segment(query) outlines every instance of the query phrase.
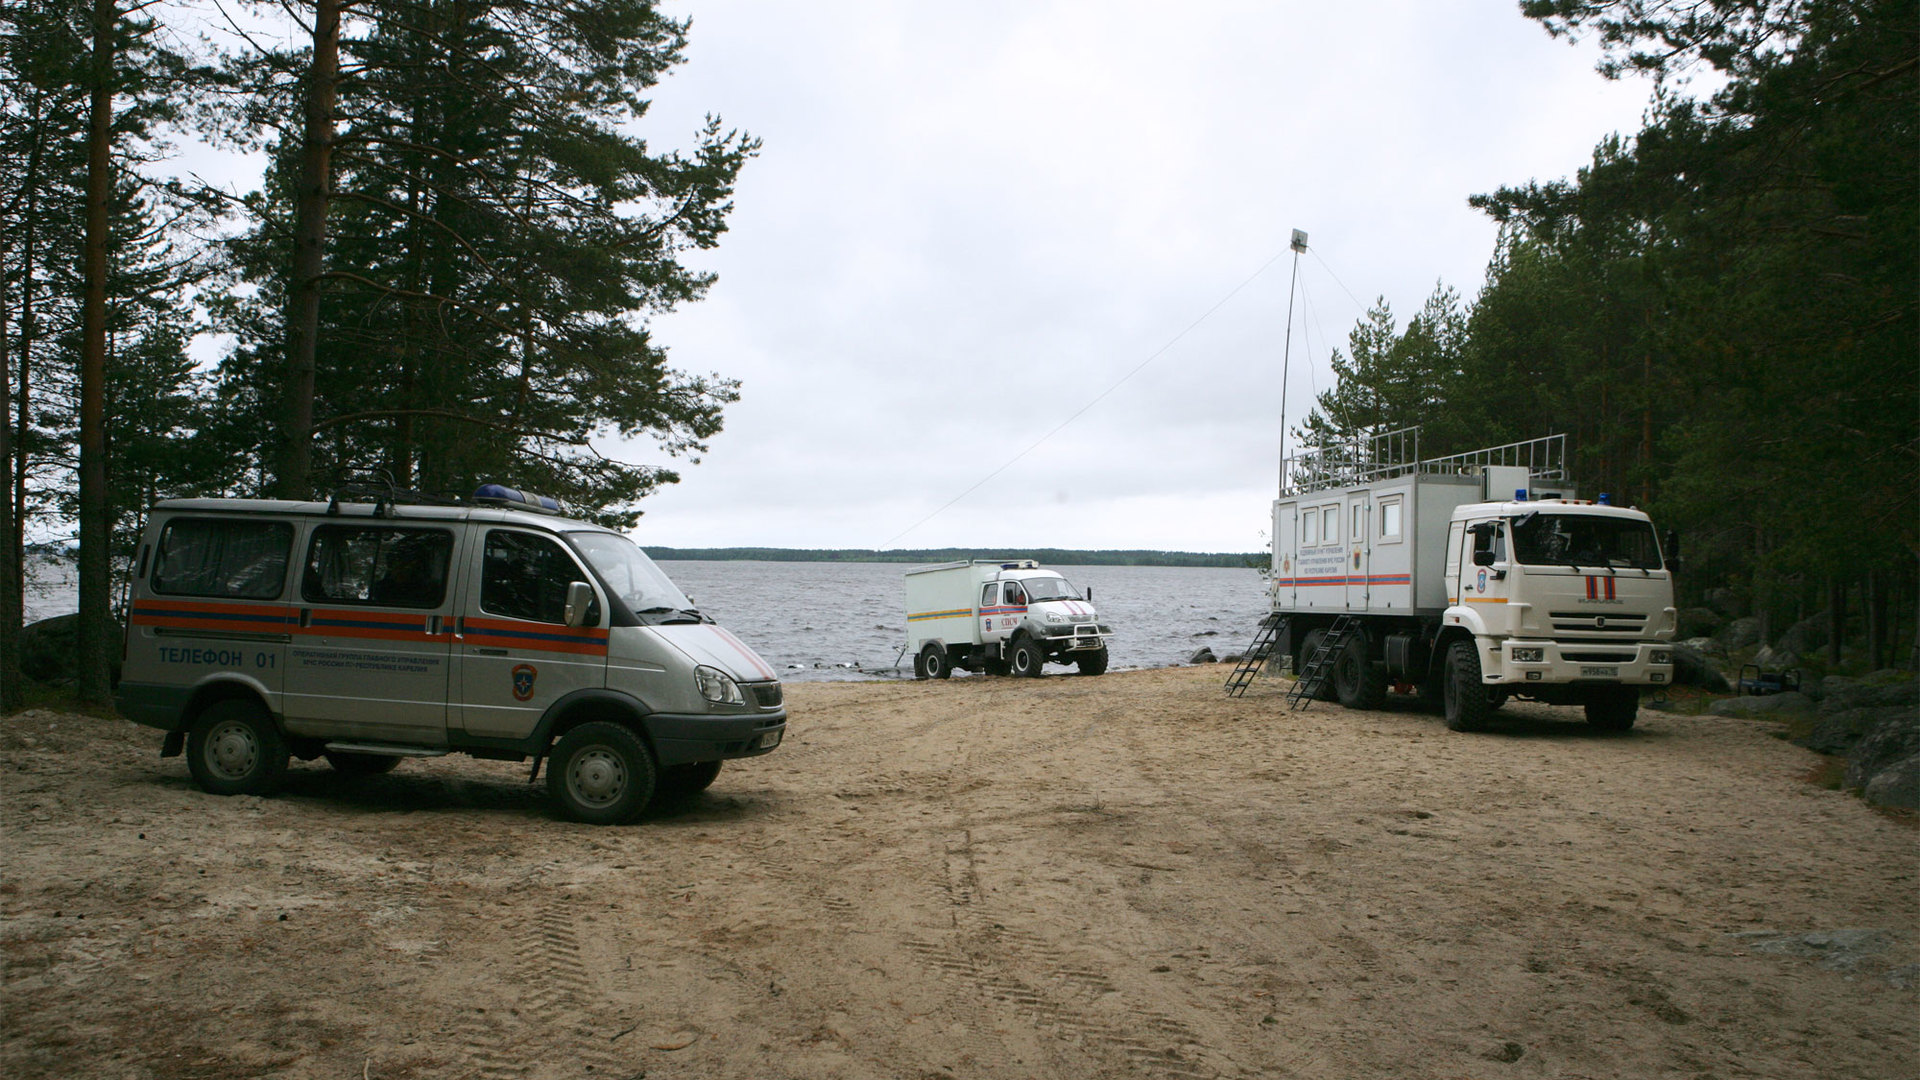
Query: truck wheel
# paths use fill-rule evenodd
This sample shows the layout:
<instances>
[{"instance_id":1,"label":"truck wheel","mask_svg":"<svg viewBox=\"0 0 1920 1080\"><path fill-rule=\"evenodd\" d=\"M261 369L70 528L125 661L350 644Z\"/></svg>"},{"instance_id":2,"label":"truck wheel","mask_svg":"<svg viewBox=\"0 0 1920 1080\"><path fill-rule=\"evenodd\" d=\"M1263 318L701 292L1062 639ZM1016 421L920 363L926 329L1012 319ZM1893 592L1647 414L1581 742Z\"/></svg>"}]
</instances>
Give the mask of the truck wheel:
<instances>
[{"instance_id":1,"label":"truck wheel","mask_svg":"<svg viewBox=\"0 0 1920 1080\"><path fill-rule=\"evenodd\" d=\"M1023 637L1014 643L1009 659L1010 673L1016 677L1036 677L1040 675L1044 662L1044 656L1039 647L1029 639Z\"/></svg>"},{"instance_id":2,"label":"truck wheel","mask_svg":"<svg viewBox=\"0 0 1920 1080\"><path fill-rule=\"evenodd\" d=\"M401 761L399 756L337 751L326 751L324 757L335 771L348 776L366 776L383 774L393 771Z\"/></svg>"},{"instance_id":3,"label":"truck wheel","mask_svg":"<svg viewBox=\"0 0 1920 1080\"><path fill-rule=\"evenodd\" d=\"M1450 730L1466 732L1479 731L1486 729L1493 710L1485 684L1481 681L1482 671L1476 645L1471 642L1456 642L1450 648L1447 657L1443 691L1445 723Z\"/></svg>"},{"instance_id":4,"label":"truck wheel","mask_svg":"<svg viewBox=\"0 0 1920 1080\"><path fill-rule=\"evenodd\" d=\"M1338 699L1345 708L1367 710L1378 709L1383 703L1386 690L1385 671L1368 661L1366 644L1362 636L1351 637L1335 662L1333 682Z\"/></svg>"},{"instance_id":5,"label":"truck wheel","mask_svg":"<svg viewBox=\"0 0 1920 1080\"><path fill-rule=\"evenodd\" d=\"M1326 637L1326 631L1322 629L1308 631L1303 639L1300 653L1296 659L1295 670L1296 678L1304 679L1306 668ZM1313 700L1328 701L1335 700L1336 693L1333 680L1328 678L1313 696Z\"/></svg>"},{"instance_id":6,"label":"truck wheel","mask_svg":"<svg viewBox=\"0 0 1920 1080\"><path fill-rule=\"evenodd\" d=\"M934 641L926 644L915 659L915 678L926 679L945 679L950 677L951 669L945 648L940 642Z\"/></svg>"},{"instance_id":7,"label":"truck wheel","mask_svg":"<svg viewBox=\"0 0 1920 1080\"><path fill-rule=\"evenodd\" d=\"M656 804L688 800L710 787L721 770L722 762L716 760L671 766L661 771L656 787L654 799Z\"/></svg>"},{"instance_id":8,"label":"truck wheel","mask_svg":"<svg viewBox=\"0 0 1920 1080\"><path fill-rule=\"evenodd\" d=\"M1105 673L1108 667L1109 659L1109 652L1107 647L1103 646L1095 652L1081 655L1076 661L1080 675L1095 676Z\"/></svg>"},{"instance_id":9,"label":"truck wheel","mask_svg":"<svg viewBox=\"0 0 1920 1080\"><path fill-rule=\"evenodd\" d=\"M1626 731L1631 729L1636 721L1639 702L1639 692L1637 687L1628 685L1596 688L1585 706L1586 721L1595 729L1610 731Z\"/></svg>"},{"instance_id":10,"label":"truck wheel","mask_svg":"<svg viewBox=\"0 0 1920 1080\"><path fill-rule=\"evenodd\" d=\"M190 771L202 790L219 795L271 795L283 782L289 762L289 747L263 706L251 699L235 698L217 702L200 714L188 734L187 755Z\"/></svg>"},{"instance_id":11,"label":"truck wheel","mask_svg":"<svg viewBox=\"0 0 1920 1080\"><path fill-rule=\"evenodd\" d=\"M549 792L566 816L580 822L605 825L628 824L639 817L653 797L657 773L651 753L633 732L616 723L590 721L567 732L555 747L548 773Z\"/></svg>"}]
</instances>

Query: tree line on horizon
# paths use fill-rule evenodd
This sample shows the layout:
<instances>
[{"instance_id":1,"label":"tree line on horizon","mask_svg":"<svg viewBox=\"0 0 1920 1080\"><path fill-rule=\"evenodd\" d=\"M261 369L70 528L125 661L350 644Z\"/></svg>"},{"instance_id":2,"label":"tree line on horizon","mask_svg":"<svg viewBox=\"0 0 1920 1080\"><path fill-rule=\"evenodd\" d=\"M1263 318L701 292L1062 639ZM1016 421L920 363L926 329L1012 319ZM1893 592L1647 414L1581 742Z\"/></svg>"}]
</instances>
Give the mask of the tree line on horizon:
<instances>
[{"instance_id":1,"label":"tree line on horizon","mask_svg":"<svg viewBox=\"0 0 1920 1080\"><path fill-rule=\"evenodd\" d=\"M1468 200L1500 224L1499 247L1472 302L1442 283L1403 327L1383 299L1360 320L1333 361L1338 385L1321 394L1296 436L1306 448L1364 458L1376 436L1417 425L1423 458L1565 434L1572 476L1587 497L1605 490L1682 535L1685 570L1676 579L1683 609L1717 604L1757 617L1762 642L1823 611L1830 621L1826 662L1838 664L1849 641L1867 666L1911 665L1920 652L1920 110L1920 19L1914 0L1704 0L1699 3L1526 0L1520 7L1555 36L1595 36L1604 47L1603 76L1651 76L1658 90L1641 132L1605 139L1574 179L1503 187ZM1705 99L1678 92L1684 78L1707 69L1724 82Z\"/></svg>"},{"instance_id":2,"label":"tree line on horizon","mask_svg":"<svg viewBox=\"0 0 1920 1080\"><path fill-rule=\"evenodd\" d=\"M687 548L642 545L650 557L659 560L750 561L789 562L848 562L929 564L977 559L990 560L1034 559L1044 566L1132 566L1266 568L1270 557L1268 552L1242 553L1206 553L1136 549L1022 549L978 548L898 549L803 549L759 547Z\"/></svg>"},{"instance_id":3,"label":"tree line on horizon","mask_svg":"<svg viewBox=\"0 0 1920 1080\"><path fill-rule=\"evenodd\" d=\"M753 139L710 117L685 151L657 150L636 134L652 87L683 59L689 25L644 0L302 0L255 9L297 15L304 38L290 45L249 35L220 50L190 34L185 7L137 0L0 0L0 645L0 711L18 707L23 542L30 517L78 521L80 545L79 696L107 700L112 552L125 549L142 507L175 495L306 495L369 476L424 491L469 491L480 479L509 475L619 527L675 471L600 458L588 440L601 433L649 437L670 457L697 461L739 391L733 379L675 370L647 320L700 297L712 282L681 257L719 243ZM1524 0L1520 10L1554 35L1599 38L1605 76L1649 75L1660 89L1642 131L1605 141L1574 179L1505 187L1469 200L1501 224L1498 252L1471 304L1443 285L1403 328L1383 301L1360 322L1300 437L1308 446L1343 447L1416 424L1428 455L1565 432L1583 485L1629 497L1689 538L1682 596L1733 595L1774 626L1825 607L1843 632L1856 623L1877 666L1920 604L1920 374L1920 160L1920 25L1914 0ZM262 153L267 170L250 192L155 178L180 139ZM200 370L186 346L208 332L228 343L217 365ZM1714 72L1723 88L1700 100L1675 90L1696 69Z\"/></svg>"}]
</instances>

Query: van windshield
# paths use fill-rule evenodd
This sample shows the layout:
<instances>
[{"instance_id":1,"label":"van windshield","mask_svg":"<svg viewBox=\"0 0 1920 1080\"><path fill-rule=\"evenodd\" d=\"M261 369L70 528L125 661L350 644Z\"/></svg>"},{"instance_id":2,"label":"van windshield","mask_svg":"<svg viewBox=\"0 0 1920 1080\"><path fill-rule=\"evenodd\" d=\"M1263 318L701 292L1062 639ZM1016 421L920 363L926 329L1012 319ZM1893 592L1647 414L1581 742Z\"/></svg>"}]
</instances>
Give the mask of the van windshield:
<instances>
[{"instance_id":1,"label":"van windshield","mask_svg":"<svg viewBox=\"0 0 1920 1080\"><path fill-rule=\"evenodd\" d=\"M621 599L634 614L644 618L661 616L698 617L687 597L640 548L624 536L598 532L573 532L567 534L568 540L587 560L599 576L603 585Z\"/></svg>"},{"instance_id":2,"label":"van windshield","mask_svg":"<svg viewBox=\"0 0 1920 1080\"><path fill-rule=\"evenodd\" d=\"M1071 587L1065 579L1057 576L1025 578L1022 582L1026 589L1030 602L1040 602L1052 600L1081 600L1081 596Z\"/></svg>"},{"instance_id":3,"label":"van windshield","mask_svg":"<svg viewBox=\"0 0 1920 1080\"><path fill-rule=\"evenodd\" d=\"M1557 514L1534 512L1514 519L1512 528L1516 560L1523 564L1570 566L1576 568L1602 568L1661 569L1662 561L1651 523L1641 520L1593 515Z\"/></svg>"}]
</instances>

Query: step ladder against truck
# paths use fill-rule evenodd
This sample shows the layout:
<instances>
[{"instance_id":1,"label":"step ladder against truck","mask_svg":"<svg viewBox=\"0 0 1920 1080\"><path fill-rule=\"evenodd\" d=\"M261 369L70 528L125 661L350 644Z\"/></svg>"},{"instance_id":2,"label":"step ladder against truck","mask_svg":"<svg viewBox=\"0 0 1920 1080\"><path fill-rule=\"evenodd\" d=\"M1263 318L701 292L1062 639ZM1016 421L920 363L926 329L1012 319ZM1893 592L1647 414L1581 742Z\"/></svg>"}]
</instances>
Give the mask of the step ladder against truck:
<instances>
[{"instance_id":1,"label":"step ladder against truck","mask_svg":"<svg viewBox=\"0 0 1920 1080\"><path fill-rule=\"evenodd\" d=\"M1340 615L1335 621L1311 654L1307 656L1288 695L1289 706L1296 711L1305 708L1318 698L1331 678L1339 656L1359 626L1358 618L1348 615Z\"/></svg>"},{"instance_id":2,"label":"step ladder against truck","mask_svg":"<svg viewBox=\"0 0 1920 1080\"><path fill-rule=\"evenodd\" d=\"M1226 683L1226 694L1231 697L1238 697L1243 695L1247 686L1255 679L1268 661L1273 647L1288 621L1286 616L1274 613L1264 617L1254 640L1244 652Z\"/></svg>"}]
</instances>

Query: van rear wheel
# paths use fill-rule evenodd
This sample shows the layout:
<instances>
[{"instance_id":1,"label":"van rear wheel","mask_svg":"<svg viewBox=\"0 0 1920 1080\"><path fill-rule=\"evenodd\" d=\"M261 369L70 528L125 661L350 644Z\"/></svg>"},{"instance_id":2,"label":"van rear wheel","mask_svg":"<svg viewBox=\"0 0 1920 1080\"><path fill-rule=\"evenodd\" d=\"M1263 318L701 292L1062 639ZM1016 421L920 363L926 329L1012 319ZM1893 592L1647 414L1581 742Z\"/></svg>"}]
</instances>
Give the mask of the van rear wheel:
<instances>
[{"instance_id":1,"label":"van rear wheel","mask_svg":"<svg viewBox=\"0 0 1920 1080\"><path fill-rule=\"evenodd\" d=\"M187 750L189 769L199 786L209 793L221 795L268 795L276 791L284 780L289 760L289 747L263 706L253 700L236 698L219 701L201 713L188 733Z\"/></svg>"},{"instance_id":2,"label":"van rear wheel","mask_svg":"<svg viewBox=\"0 0 1920 1080\"><path fill-rule=\"evenodd\" d=\"M945 648L939 641L929 641L915 658L915 678L928 679L942 679L949 678L951 674L951 664Z\"/></svg>"},{"instance_id":3,"label":"van rear wheel","mask_svg":"<svg viewBox=\"0 0 1920 1080\"><path fill-rule=\"evenodd\" d=\"M617 723L589 722L567 732L555 747L548 775L549 792L567 818L586 823L612 825L631 823L641 815L654 796L657 772L651 752L633 732Z\"/></svg>"}]
</instances>

